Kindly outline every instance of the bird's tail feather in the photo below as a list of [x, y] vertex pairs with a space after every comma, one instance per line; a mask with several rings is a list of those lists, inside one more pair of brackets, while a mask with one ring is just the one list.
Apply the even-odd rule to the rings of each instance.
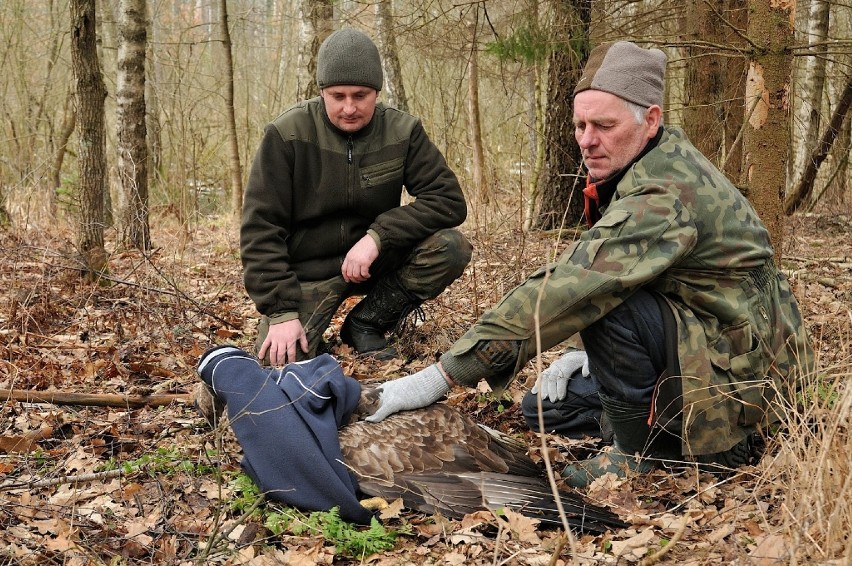
[[[415, 476], [399, 476], [395, 478], [396, 496], [401, 497], [407, 507], [429, 513], [439, 512], [450, 518], [460, 518], [466, 514], [485, 509], [509, 509], [540, 521], [543, 526], [557, 526], [562, 524], [558, 508], [548, 484], [543, 479], [488, 472], [456, 473], [419, 474]], [[579, 531], [598, 533], [627, 526], [615, 513], [604, 507], [591, 504], [578, 495], [568, 492], [560, 492], [560, 498], [569, 526]], [[362, 482], [361, 488], [369, 494], [369, 485]], [[384, 496], [388, 495], [388, 487], [382, 486]]]

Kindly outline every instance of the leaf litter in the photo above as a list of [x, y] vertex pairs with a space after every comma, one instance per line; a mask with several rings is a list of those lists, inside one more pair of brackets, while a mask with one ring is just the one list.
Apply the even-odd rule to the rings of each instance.
[[[166, 406], [134, 408], [126, 407], [60, 406], [6, 399], [0, 407], [0, 563], [5, 564], [305, 564], [646, 564], [675, 541], [656, 561], [695, 564], [742, 561], [763, 564], [788, 562], [794, 545], [781, 527], [786, 521], [776, 488], [761, 479], [760, 464], [724, 480], [688, 469], [673, 472], [661, 470], [628, 479], [602, 477], [583, 493], [593, 501], [614, 508], [631, 527], [602, 536], [576, 535], [574, 557], [559, 531], [541, 529], [535, 521], [513, 513], [476, 513], [458, 521], [412, 514], [393, 501], [381, 517], [388, 529], [410, 524], [412, 533], [398, 537], [393, 549], [357, 559], [342, 557], [321, 535], [272, 534], [255, 515], [244, 516], [232, 506], [237, 495], [230, 480], [239, 472], [240, 448], [226, 427], [211, 431], [189, 403], [189, 394], [197, 383], [194, 364], [208, 346], [226, 341], [251, 349], [256, 313], [242, 286], [236, 239], [225, 228], [213, 225], [193, 234], [191, 246], [172, 245], [184, 237], [163, 229], [160, 246], [147, 255], [126, 251], [112, 253], [108, 280], [97, 286], [83, 282], [66, 241], [37, 232], [3, 236], [0, 302], [0, 383], [4, 389], [134, 395], [173, 394], [176, 401]], [[553, 236], [508, 233], [475, 241], [475, 258], [464, 275], [436, 300], [426, 305], [427, 319], [402, 340], [403, 358], [380, 364], [357, 358], [348, 347], [334, 342], [348, 301], [327, 335], [345, 372], [364, 381], [388, 379], [424, 368], [506, 292], [553, 255]], [[794, 285], [824, 366], [848, 364], [845, 336], [835, 321], [851, 314], [852, 223], [842, 217], [794, 216], [783, 266]], [[485, 390], [454, 391], [448, 400], [490, 427], [525, 437], [535, 460], [541, 461], [540, 438], [527, 430], [518, 406], [526, 387], [535, 381], [534, 367], [527, 366], [506, 394], [497, 400]], [[578, 441], [547, 437], [548, 454], [558, 471], [570, 458], [584, 457], [598, 448], [594, 440]], [[542, 355], [545, 366], [555, 355], [549, 352]]]

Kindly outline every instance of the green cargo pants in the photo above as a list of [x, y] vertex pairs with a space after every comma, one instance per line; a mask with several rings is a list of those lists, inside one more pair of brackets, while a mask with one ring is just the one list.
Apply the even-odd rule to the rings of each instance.
[[[341, 275], [327, 280], [301, 282], [302, 301], [299, 307], [299, 317], [308, 339], [308, 353], [297, 350], [297, 360], [316, 358], [323, 343], [322, 337], [340, 306], [348, 297], [368, 294], [379, 279], [395, 273], [406, 290], [422, 300], [430, 300], [435, 298], [462, 274], [472, 255], [472, 246], [465, 236], [455, 229], [444, 229], [425, 239], [412, 249], [380, 254], [371, 270], [371, 279], [364, 283], [357, 284], [347, 283]], [[255, 344], [256, 355], [269, 332], [269, 319], [262, 315], [258, 328], [258, 334]]]

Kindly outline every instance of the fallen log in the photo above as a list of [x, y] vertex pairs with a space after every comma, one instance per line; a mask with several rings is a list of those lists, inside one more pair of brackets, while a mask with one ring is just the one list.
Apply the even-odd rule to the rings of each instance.
[[157, 407], [169, 405], [173, 403], [192, 403], [193, 396], [189, 394], [124, 395], [120, 394], [86, 393], [80, 393], [61, 391], [37, 391], [12, 389], [10, 390], [0, 390], [0, 402], [12, 400], [30, 403], [44, 403], [58, 405], [93, 406], [128, 408]]

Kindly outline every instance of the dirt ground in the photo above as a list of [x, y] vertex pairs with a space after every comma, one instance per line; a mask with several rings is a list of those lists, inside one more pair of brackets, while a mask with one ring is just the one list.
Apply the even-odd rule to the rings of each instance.
[[[220, 224], [203, 222], [189, 230], [154, 229], [156, 250], [146, 256], [127, 250], [111, 254], [109, 278], [94, 286], [81, 278], [69, 239], [38, 232], [0, 232], [0, 395], [19, 390], [146, 396], [178, 395], [171, 404], [136, 408], [52, 404], [5, 398], [0, 413], [0, 564], [541, 564], [570, 562], [597, 564], [671, 563], [694, 564], [739, 563], [772, 564], [815, 561], [837, 565], [850, 558], [847, 550], [822, 547], [805, 526], [801, 540], [793, 540], [778, 484], [768, 481], [762, 463], [723, 481], [688, 469], [676, 474], [664, 471], [594, 486], [583, 494], [617, 512], [631, 527], [601, 536], [582, 535], [564, 545], [556, 562], [550, 562], [561, 533], [531, 525], [509, 525], [495, 517], [474, 517], [464, 521], [447, 521], [404, 511], [386, 521], [386, 528], [410, 527], [411, 533], [399, 536], [393, 549], [358, 560], [342, 556], [321, 534], [273, 534], [254, 517], [244, 518], [232, 504], [238, 494], [233, 480], [239, 470], [240, 449], [229, 432], [214, 434], [186, 399], [198, 381], [193, 369], [200, 354], [212, 344], [227, 342], [251, 348], [256, 321], [254, 309], [242, 286], [235, 231]], [[421, 369], [457, 338], [491, 305], [561, 248], [553, 235], [506, 231], [498, 235], [470, 233], [477, 252], [465, 275], [426, 309], [426, 319], [402, 343], [404, 358], [380, 364], [359, 360], [345, 347], [335, 343], [335, 353], [347, 373], [365, 381], [383, 380]], [[823, 367], [849, 367], [850, 307], [852, 300], [852, 220], [848, 216], [801, 214], [789, 219], [782, 264], [799, 299]], [[448, 402], [465, 410], [479, 422], [526, 438], [540, 459], [540, 438], [526, 430], [517, 402], [536, 375], [532, 366], [525, 368], [507, 395], [497, 400], [485, 390], [454, 390]], [[596, 447], [593, 442], [574, 442], [548, 436], [548, 451], [557, 466]], [[340, 316], [327, 336], [334, 343]]]

